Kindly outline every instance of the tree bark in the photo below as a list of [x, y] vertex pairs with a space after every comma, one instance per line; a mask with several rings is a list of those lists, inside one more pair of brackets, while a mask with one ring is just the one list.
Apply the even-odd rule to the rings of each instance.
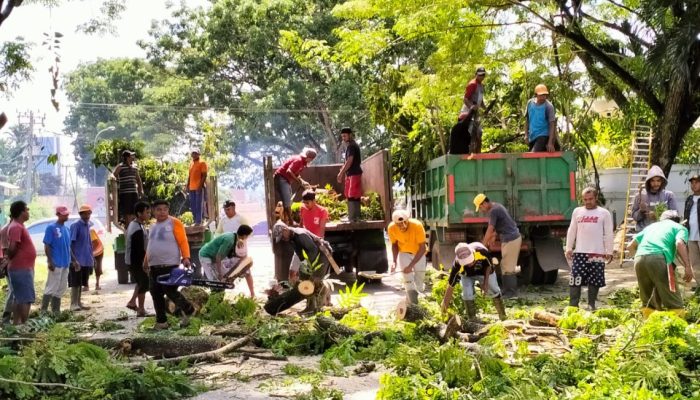
[[131, 354], [140, 353], [158, 358], [170, 358], [195, 354], [218, 349], [227, 344], [222, 338], [210, 336], [175, 336], [171, 337], [151, 336], [135, 336], [137, 337], [123, 339], [109, 338], [98, 338], [86, 340], [90, 343], [100, 347], [118, 350], [126, 355]]

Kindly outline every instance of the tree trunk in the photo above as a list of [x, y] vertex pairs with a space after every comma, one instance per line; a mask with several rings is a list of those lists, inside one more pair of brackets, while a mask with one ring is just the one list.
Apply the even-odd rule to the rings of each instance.
[[418, 305], [410, 303], [403, 299], [397, 306], [396, 311], [396, 315], [397, 319], [409, 322], [415, 322], [424, 319], [428, 318], [428, 312]]
[[98, 338], [86, 340], [90, 343], [100, 347], [117, 350], [124, 355], [133, 354], [143, 354], [159, 358], [170, 358], [212, 351], [220, 348], [227, 343], [221, 338], [210, 336], [175, 336], [171, 337], [161, 336], [137, 336], [135, 337], [122, 339], [108, 338]]

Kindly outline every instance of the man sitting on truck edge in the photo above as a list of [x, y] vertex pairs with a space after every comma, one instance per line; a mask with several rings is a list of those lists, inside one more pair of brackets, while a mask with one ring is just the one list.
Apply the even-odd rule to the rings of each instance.
[[424, 281], [426, 266], [426, 261], [425, 257], [426, 249], [425, 231], [423, 225], [420, 221], [410, 218], [408, 210], [395, 210], [392, 215], [392, 220], [387, 229], [389, 239], [392, 245], [392, 256], [391, 273], [395, 272], [397, 266], [402, 270], [404, 286], [409, 301], [414, 304], [418, 304], [418, 293], [424, 291]]
[[595, 188], [587, 187], [582, 192], [584, 206], [576, 208], [573, 212], [567, 234], [565, 257], [572, 262], [572, 266], [569, 284], [570, 290], [570, 297], [569, 306], [578, 307], [581, 295], [581, 289], [583, 285], [588, 285], [588, 303], [591, 311], [596, 310], [596, 301], [599, 288], [605, 286], [605, 264], [613, 259], [613, 224], [611, 216], [608, 210], [598, 206], [597, 199], [598, 193]]
[[285, 160], [282, 165], [275, 170], [274, 175], [274, 186], [277, 198], [283, 202], [283, 214], [282, 218], [285, 223], [289, 224], [293, 223], [291, 210], [292, 198], [292, 183], [296, 180], [302, 187], [307, 188], [311, 185], [301, 178], [300, 174], [307, 165], [314, 160], [317, 154], [315, 149], [307, 147], [302, 150], [300, 154], [292, 156]]
[[657, 221], [660, 214], [666, 210], [678, 210], [676, 200], [673, 192], [665, 189], [668, 182], [662, 170], [659, 166], [654, 165], [649, 169], [644, 185], [634, 199], [632, 207], [632, 217], [636, 222], [635, 231], [640, 232], [649, 225]]
[[526, 106], [525, 117], [526, 121], [525, 128], [525, 138], [529, 145], [530, 152], [550, 152], [559, 151], [560, 147], [557, 138], [556, 121], [555, 110], [552, 104], [548, 99], [549, 93], [547, 87], [543, 84], [538, 84], [535, 88], [535, 98], [529, 100]]
[[449, 276], [447, 288], [441, 306], [444, 313], [451, 302], [454, 288], [458, 281], [458, 278], [461, 274], [462, 297], [469, 321], [474, 320], [477, 314], [476, 309], [474, 285], [476, 281], [480, 282], [481, 288], [484, 294], [488, 293], [492, 299], [500, 320], [506, 320], [506, 314], [495, 272], [491, 264], [491, 254], [485, 246], [478, 242], [471, 243], [458, 243], [455, 249], [455, 258]]
[[342, 142], [346, 144], [345, 157], [345, 161], [337, 176], [338, 183], [345, 182], [344, 187], [344, 195], [347, 201], [348, 213], [348, 220], [351, 222], [358, 222], [361, 218], [361, 206], [360, 201], [363, 193], [362, 186], [362, 180], [361, 155], [360, 148], [354, 139], [354, 134], [351, 128], [346, 127], [341, 129], [341, 136]]
[[503, 289], [503, 297], [507, 299], [516, 298], [518, 294], [517, 287], [517, 277], [516, 266], [521, 247], [522, 239], [516, 223], [505, 208], [500, 204], [495, 202], [491, 202], [485, 194], [481, 193], [475, 197], [473, 202], [477, 212], [481, 211], [489, 216], [488, 226], [482, 242], [487, 248], [491, 248], [494, 244], [497, 233], [501, 243], [501, 266]]

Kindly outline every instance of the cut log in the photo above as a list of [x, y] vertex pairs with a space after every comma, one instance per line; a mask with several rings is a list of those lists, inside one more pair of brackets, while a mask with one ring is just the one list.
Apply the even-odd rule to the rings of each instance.
[[474, 334], [489, 326], [489, 325], [481, 323], [471, 320], [463, 320], [462, 323], [462, 332]]
[[[154, 362], [159, 364], [164, 363], [178, 363], [184, 361], [192, 363], [199, 362], [220, 362], [223, 356], [240, 348], [249, 343], [251, 339], [251, 335], [247, 335], [223, 346], [215, 350], [199, 353], [171, 358], [166, 358], [147, 361], [150, 362]], [[122, 366], [130, 368], [136, 368], [140, 369], [144, 366], [145, 362], [133, 362], [122, 364]]]
[[315, 289], [315, 287], [313, 281], [307, 280], [302, 280], [304, 281], [300, 281], [297, 290], [304, 296], [309, 296], [313, 294]]
[[212, 335], [226, 337], [238, 337], [243, 336], [249, 334], [251, 330], [248, 328], [241, 326], [237, 324], [232, 324], [230, 325], [224, 326], [213, 330], [211, 333]]
[[462, 323], [461, 319], [458, 315], [454, 315], [448, 320], [447, 324], [442, 326], [439, 333], [439, 340], [443, 343], [447, 342], [450, 339], [456, 336], [456, 333], [461, 329]]
[[547, 325], [555, 327], [558, 326], [560, 318], [558, 315], [544, 311], [536, 311], [533, 315], [534, 319], [540, 322], [546, 323]]
[[335, 342], [341, 341], [340, 340], [354, 335], [357, 331], [342, 324], [338, 323], [335, 319], [321, 315], [316, 317], [315, 322], [317, 329], [321, 332], [325, 334], [332, 340]]
[[170, 358], [205, 352], [221, 348], [227, 343], [221, 338], [213, 336], [137, 336], [132, 338], [118, 339], [108, 337], [100, 338], [93, 338], [86, 340], [90, 343], [101, 347], [118, 351], [124, 355], [139, 353], [159, 358]]
[[424, 309], [418, 305], [410, 303], [403, 299], [397, 306], [396, 311], [396, 319], [409, 322], [414, 322], [428, 318], [428, 312]]
[[351, 307], [324, 307], [323, 311], [328, 311], [331, 315], [331, 316], [337, 320], [341, 319], [347, 314], [351, 311], [360, 307], [358, 304], [357, 306]]

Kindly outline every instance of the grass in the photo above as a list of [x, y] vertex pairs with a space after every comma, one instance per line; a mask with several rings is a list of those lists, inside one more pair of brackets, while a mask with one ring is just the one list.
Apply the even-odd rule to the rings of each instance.
[[[34, 305], [40, 305], [48, 274], [48, 270], [47, 266], [46, 257], [41, 256], [36, 258], [35, 267], [34, 284], [36, 296]], [[5, 301], [9, 287], [9, 283], [7, 279], [0, 281], [0, 307], [4, 307]]]

